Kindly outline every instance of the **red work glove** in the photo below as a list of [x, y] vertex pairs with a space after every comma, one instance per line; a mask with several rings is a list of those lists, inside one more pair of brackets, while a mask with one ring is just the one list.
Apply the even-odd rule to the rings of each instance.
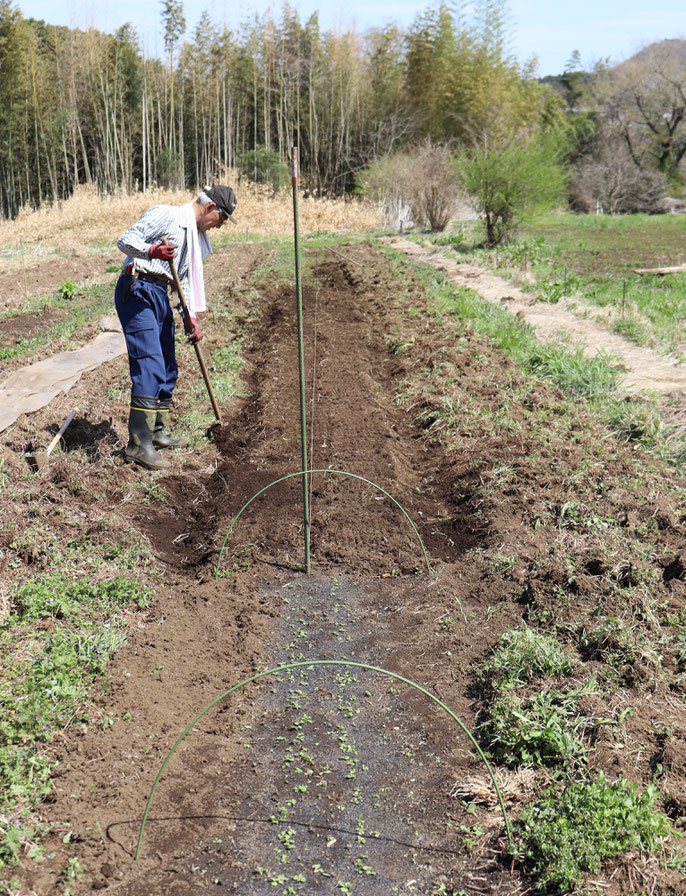
[[196, 318], [190, 317], [184, 317], [184, 330], [190, 343], [195, 343], [201, 340], [202, 336]]
[[167, 245], [160, 243], [152, 245], [148, 251], [148, 257], [152, 259], [159, 259], [168, 262], [174, 259], [176, 246]]

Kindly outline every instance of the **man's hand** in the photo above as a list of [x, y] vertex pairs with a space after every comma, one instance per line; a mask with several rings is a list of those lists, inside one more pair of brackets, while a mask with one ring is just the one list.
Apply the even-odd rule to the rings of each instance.
[[152, 245], [148, 251], [148, 255], [150, 259], [157, 259], [168, 262], [174, 259], [176, 247], [172, 245], [166, 245], [162, 243], [159, 243]]
[[184, 318], [184, 331], [188, 337], [188, 341], [193, 344], [201, 340], [202, 336], [196, 319], [189, 316]]

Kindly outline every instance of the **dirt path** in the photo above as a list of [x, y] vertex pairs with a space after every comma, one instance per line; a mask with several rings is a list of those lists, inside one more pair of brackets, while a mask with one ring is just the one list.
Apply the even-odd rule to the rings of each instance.
[[638, 346], [596, 324], [593, 320], [581, 318], [568, 309], [569, 301], [563, 298], [555, 304], [548, 304], [537, 301], [536, 297], [526, 293], [507, 281], [485, 270], [469, 264], [461, 264], [435, 251], [428, 251], [413, 242], [399, 238], [391, 238], [386, 243], [410, 256], [445, 272], [452, 282], [475, 291], [486, 300], [498, 305], [505, 305], [512, 314], [522, 317], [546, 341], [556, 341], [561, 338], [582, 346], [589, 355], [610, 354], [618, 359], [623, 372], [622, 385], [627, 393], [643, 390], [651, 390], [661, 395], [686, 392], [686, 367], [645, 347]]

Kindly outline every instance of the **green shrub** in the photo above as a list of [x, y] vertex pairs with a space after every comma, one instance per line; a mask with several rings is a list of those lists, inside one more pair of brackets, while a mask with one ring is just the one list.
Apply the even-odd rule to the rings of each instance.
[[486, 245], [495, 246], [512, 239], [526, 217], [553, 207], [563, 199], [565, 184], [565, 177], [560, 163], [561, 147], [559, 138], [552, 136], [535, 140], [516, 140], [494, 145], [487, 142], [464, 153], [459, 160], [458, 166], [463, 187], [472, 197], [477, 210], [483, 214], [486, 231]]
[[601, 772], [594, 781], [569, 784], [561, 793], [554, 787], [548, 788], [537, 802], [526, 808], [516, 826], [516, 842], [513, 848], [527, 868], [536, 876], [539, 891], [558, 894], [568, 893], [576, 886], [584, 872], [599, 872], [603, 860], [631, 850], [654, 851], [660, 847], [660, 841], [671, 833], [669, 821], [653, 807], [660, 793], [651, 785], [640, 795], [636, 784], [624, 779], [609, 783]]

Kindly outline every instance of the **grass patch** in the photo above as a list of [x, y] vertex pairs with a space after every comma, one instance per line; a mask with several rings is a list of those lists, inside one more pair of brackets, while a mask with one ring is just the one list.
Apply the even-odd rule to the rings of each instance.
[[650, 785], [640, 794], [637, 784], [624, 779], [610, 782], [600, 772], [594, 780], [568, 784], [561, 792], [555, 787], [548, 788], [535, 803], [527, 807], [516, 825], [516, 842], [514, 849], [520, 860], [535, 877], [538, 892], [566, 894], [577, 887], [586, 872], [598, 873], [603, 861], [631, 850], [646, 852], [662, 852], [664, 839], [670, 836], [672, 830], [666, 817], [654, 807], [660, 793]]
[[564, 296], [601, 311], [610, 330], [640, 345], [654, 345], [683, 358], [686, 351], [686, 273], [662, 276], [634, 274], [637, 268], [675, 266], [686, 261], [686, 222], [679, 216], [662, 215], [592, 216], [565, 214], [545, 216], [527, 226], [520, 241], [498, 249], [475, 249], [472, 231], [463, 227], [460, 232], [436, 241], [449, 245], [478, 264], [499, 269], [506, 275], [520, 281], [527, 291], [537, 293], [541, 301], [557, 302]]
[[241, 352], [243, 340], [237, 339], [225, 346], [214, 350], [212, 354], [211, 367], [211, 383], [217, 402], [226, 401], [235, 396], [248, 397], [242, 388], [241, 373], [243, 361]]
[[657, 400], [649, 397], [631, 398], [620, 395], [617, 389], [619, 374], [615, 359], [604, 354], [589, 358], [579, 349], [571, 349], [559, 344], [541, 343], [530, 326], [513, 317], [507, 310], [496, 307], [469, 289], [454, 287], [444, 274], [409, 261], [414, 267], [415, 273], [425, 285], [442, 313], [453, 315], [468, 323], [478, 335], [488, 338], [495, 346], [510, 355], [520, 368], [530, 375], [553, 383], [572, 399], [586, 404], [590, 411], [596, 414], [620, 441], [630, 442], [652, 451], [660, 458], [678, 466], [686, 460], [686, 438], [677, 425], [667, 425], [659, 411]]
[[[14, 611], [0, 628], [0, 647], [5, 658], [0, 674], [0, 868], [11, 866], [32, 843], [35, 851], [37, 834], [31, 823], [31, 808], [50, 794], [51, 761], [41, 748], [50, 743], [57, 732], [76, 721], [87, 723], [88, 688], [104, 670], [111, 653], [125, 642], [124, 623], [115, 613], [131, 606], [146, 607], [151, 593], [135, 580], [122, 576], [99, 582], [70, 580], [60, 573], [53, 573], [17, 586], [10, 595]], [[48, 618], [54, 621], [54, 630], [38, 629], [34, 623]]]
[[556, 639], [525, 625], [519, 628], [507, 631], [501, 635], [490, 656], [477, 672], [477, 677], [480, 682], [487, 683], [493, 688], [505, 688], [518, 687], [535, 679], [568, 674], [572, 669], [572, 660]]

